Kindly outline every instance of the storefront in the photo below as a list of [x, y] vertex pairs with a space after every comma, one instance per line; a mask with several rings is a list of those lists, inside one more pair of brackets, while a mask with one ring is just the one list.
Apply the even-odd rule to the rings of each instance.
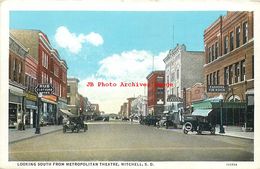
[[24, 118], [24, 123], [26, 128], [31, 128], [31, 127], [35, 128], [36, 126], [37, 110], [37, 98], [36, 94], [35, 94], [31, 92], [26, 92], [25, 95], [26, 100], [25, 105], [25, 111], [24, 116], [23, 120]]
[[22, 120], [24, 109], [23, 111], [24, 105], [24, 94], [23, 89], [12, 85], [9, 85], [9, 128], [18, 128], [18, 124], [22, 122]]
[[[216, 99], [209, 99], [197, 102], [193, 102], [192, 105], [193, 112], [197, 113], [197, 114], [201, 112], [202, 113], [206, 111], [208, 112], [209, 120], [211, 122], [214, 124], [220, 124], [220, 120], [221, 115], [220, 114], [222, 108], [222, 116], [223, 124], [229, 126], [244, 126], [244, 125], [246, 121], [245, 119], [246, 115], [246, 103], [244, 102], [231, 102], [233, 101], [222, 102], [221, 104], [220, 100]], [[211, 110], [209, 111], [206, 110]]]
[[51, 95], [46, 95], [41, 98], [42, 103], [41, 104], [41, 110], [40, 125], [44, 126], [47, 125], [53, 125], [57, 123], [56, 114], [57, 116], [57, 96]]

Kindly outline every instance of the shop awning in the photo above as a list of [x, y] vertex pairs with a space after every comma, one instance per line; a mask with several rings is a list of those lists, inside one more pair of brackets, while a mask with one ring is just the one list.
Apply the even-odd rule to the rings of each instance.
[[60, 109], [61, 112], [71, 117], [74, 116], [78, 116], [74, 114], [73, 114], [67, 110], [65, 109]]
[[192, 113], [192, 115], [205, 116], [205, 117], [209, 115], [208, 114], [213, 110], [211, 109], [195, 109]]
[[[192, 103], [192, 107], [195, 109], [210, 109], [221, 108], [221, 103], [219, 102], [214, 102], [207, 100], [203, 101], [194, 103]], [[246, 107], [246, 103], [244, 102], [223, 102], [222, 104], [222, 108], [239, 108], [241, 109]]]

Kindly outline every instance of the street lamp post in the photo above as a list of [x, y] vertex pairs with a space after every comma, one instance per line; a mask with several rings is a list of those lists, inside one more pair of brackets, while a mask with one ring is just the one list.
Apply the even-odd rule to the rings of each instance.
[[38, 97], [37, 103], [38, 109], [36, 120], [36, 129], [35, 127], [36, 131], [35, 129], [35, 134], [40, 134], [40, 114], [41, 106], [40, 106], [42, 94], [40, 93], [39, 92]]
[[223, 95], [221, 95], [219, 96], [220, 108], [220, 129], [219, 133], [225, 133], [223, 125]]

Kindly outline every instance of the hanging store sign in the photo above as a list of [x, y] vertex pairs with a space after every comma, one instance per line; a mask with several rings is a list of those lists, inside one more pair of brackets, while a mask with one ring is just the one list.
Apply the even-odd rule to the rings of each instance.
[[220, 93], [224, 93], [228, 91], [228, 86], [224, 85], [208, 85], [207, 88], [207, 92], [210, 92], [215, 93], [213, 92]]

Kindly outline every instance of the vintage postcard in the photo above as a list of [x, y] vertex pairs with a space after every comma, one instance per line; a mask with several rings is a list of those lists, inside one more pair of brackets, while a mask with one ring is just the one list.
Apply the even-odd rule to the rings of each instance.
[[158, 1], [99, 1], [101, 2], [56, 0], [51, 1], [2, 1], [1, 6], [1, 82], [1, 159], [0, 168], [128, 168], [250, 168], [259, 168], [257, 157], [258, 144], [256, 143], [259, 126], [257, 120], [257, 106], [255, 94], [259, 76], [257, 65], [259, 50], [254, 46], [259, 46], [259, 10], [259, 3], [250, 1], [241, 2], [213, 1], [182, 2]]

